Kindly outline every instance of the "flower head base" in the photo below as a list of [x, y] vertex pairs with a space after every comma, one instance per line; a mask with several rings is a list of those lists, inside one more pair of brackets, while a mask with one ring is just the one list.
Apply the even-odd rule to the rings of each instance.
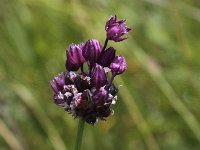
[[[114, 112], [112, 107], [116, 103], [118, 90], [114, 84], [112, 83], [115, 76], [123, 73], [126, 69], [126, 64], [124, 56], [115, 56], [116, 50], [112, 47], [106, 49], [107, 44], [108, 40], [113, 40], [117, 42], [124, 40], [121, 36], [127, 33], [130, 29], [124, 25], [126, 20], [116, 21], [116, 16], [110, 19], [106, 24], [107, 38], [103, 48], [101, 44], [98, 40], [89, 40], [85, 43], [75, 44], [70, 44], [66, 51], [67, 56], [66, 65], [67, 70], [58, 75], [54, 77], [50, 84], [54, 92], [53, 100], [56, 105], [63, 107], [65, 111], [69, 112], [74, 118], [79, 117], [83, 118], [86, 122], [90, 124], [94, 124], [98, 122], [98, 119], [104, 120]], [[112, 74], [111, 78], [109, 77], [110, 71]], [[81, 68], [80, 72], [74, 72], [80, 69]], [[87, 68], [87, 70], [83, 69]]]
[[107, 33], [107, 38], [108, 40], [112, 40], [116, 42], [119, 42], [124, 40], [128, 38], [126, 37], [122, 37], [123, 35], [128, 33], [131, 29], [130, 28], [126, 26], [126, 20], [122, 20], [118, 21], [117, 20], [116, 14], [115, 16], [113, 16], [108, 20], [106, 24], [105, 29]]

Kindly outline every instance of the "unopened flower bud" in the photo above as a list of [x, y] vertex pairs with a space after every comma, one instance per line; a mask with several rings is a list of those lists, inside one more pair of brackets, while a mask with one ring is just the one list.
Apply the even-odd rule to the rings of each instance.
[[69, 46], [66, 51], [67, 56], [66, 65], [66, 69], [69, 71], [77, 71], [81, 65], [85, 62], [85, 58], [82, 55], [82, 51], [84, 44], [82, 43], [78, 44], [73, 44], [69, 45]]
[[126, 62], [124, 57], [122, 56], [116, 56], [113, 61], [110, 65], [110, 68], [113, 74], [118, 75], [123, 73], [127, 68]]
[[83, 55], [85, 59], [90, 61], [93, 62], [97, 61], [100, 55], [102, 50], [102, 46], [98, 40], [92, 39], [93, 40], [88, 40], [83, 48]]
[[108, 67], [111, 63], [113, 60], [115, 56], [115, 52], [116, 52], [114, 48], [112, 47], [108, 48], [107, 50], [103, 51], [100, 58], [98, 62], [99, 64], [105, 67]]
[[112, 40], [116, 42], [119, 42], [124, 40], [128, 38], [124, 37], [126, 38], [122, 37], [123, 35], [128, 33], [131, 29], [130, 28], [126, 26], [126, 20], [122, 20], [118, 21], [117, 20], [116, 14], [115, 16], [112, 16], [106, 23], [105, 29], [107, 33], [107, 38], [108, 40]]
[[106, 99], [107, 100], [109, 96], [108, 95], [108, 91], [104, 88], [99, 88], [101, 89], [97, 89], [93, 94], [92, 99], [93, 103], [97, 106], [102, 106], [106, 103]]
[[94, 87], [99, 88], [103, 86], [107, 83], [107, 79], [106, 74], [104, 68], [100, 65], [99, 65], [96, 63], [91, 76], [91, 82]]

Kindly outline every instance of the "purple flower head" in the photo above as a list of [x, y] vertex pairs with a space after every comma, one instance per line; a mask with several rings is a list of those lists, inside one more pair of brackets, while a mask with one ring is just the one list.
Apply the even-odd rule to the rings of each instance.
[[110, 65], [110, 68], [113, 74], [118, 75], [123, 73], [127, 68], [126, 62], [124, 57], [122, 56], [116, 56], [113, 61]]
[[65, 84], [66, 73], [64, 72], [63, 72], [57, 76], [55, 76], [53, 80], [50, 81], [50, 84], [54, 92], [57, 93], [63, 89], [63, 87]]
[[104, 88], [103, 87], [101, 88], [96, 90], [93, 94], [92, 99], [93, 103], [97, 106], [103, 106], [106, 102], [108, 100], [109, 94], [108, 96], [108, 91]]
[[96, 63], [91, 76], [91, 82], [94, 87], [99, 88], [103, 86], [107, 83], [107, 79], [106, 74], [104, 68], [100, 65]]
[[[89, 39], [86, 43], [74, 44], [70, 44], [67, 49], [66, 52], [67, 59], [65, 65], [67, 70], [56, 76], [50, 82], [51, 87], [54, 92], [53, 101], [55, 104], [64, 108], [64, 110], [71, 114], [74, 118], [79, 117], [84, 119], [88, 123], [93, 125], [97, 123], [99, 119], [104, 120], [114, 112], [112, 107], [116, 103], [117, 97], [118, 89], [113, 83], [115, 76], [123, 73], [127, 69], [125, 59], [123, 56], [116, 56], [116, 49], [112, 47], [106, 48], [110, 39], [116, 42], [122, 41], [127, 38], [122, 36], [127, 33], [131, 30], [125, 25], [126, 21], [124, 20], [117, 21], [117, 16], [113, 16], [107, 21], [105, 29], [107, 33], [107, 37], [104, 43], [103, 48], [99, 41], [95, 39]], [[112, 76], [109, 76], [110, 72], [112, 73]]]
[[106, 67], [108, 67], [113, 60], [115, 56], [116, 50], [112, 47], [108, 48], [107, 50], [103, 51], [100, 58], [99, 59], [98, 63], [103, 66]]
[[82, 55], [82, 50], [84, 46], [84, 43], [79, 43], [81, 44], [73, 44], [69, 45], [69, 46], [66, 51], [67, 56], [66, 65], [66, 69], [69, 71], [77, 71], [79, 68], [85, 61], [84, 57]]
[[100, 42], [98, 40], [92, 39], [93, 40], [88, 40], [83, 48], [83, 55], [85, 59], [91, 61], [89, 62], [93, 62], [97, 61], [102, 51], [102, 46]]
[[116, 14], [115, 16], [112, 16], [106, 23], [105, 29], [107, 33], [107, 38], [108, 40], [112, 40], [116, 42], [119, 42], [124, 40], [128, 38], [126, 37], [122, 37], [123, 35], [128, 33], [131, 29], [130, 28], [126, 26], [126, 20], [122, 20], [118, 21], [117, 20]]

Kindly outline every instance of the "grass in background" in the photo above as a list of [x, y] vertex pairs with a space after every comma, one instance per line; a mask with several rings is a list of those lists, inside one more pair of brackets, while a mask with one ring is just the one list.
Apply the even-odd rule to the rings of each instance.
[[198, 0], [187, 1], [175, 0], [164, 1], [160, 0], [123, 1], [115, 0], [108, 1], [104, 0], [90, 0], [86, 1], [76, 0], [65, 1], [41, 0], [36, 1], [30, 0], [20, 0], [12, 1], [0, 0], [0, 7], [0, 120], [0, 149], [6, 149], [54, 149], [59, 150], [72, 149], [75, 141], [77, 122], [72, 117], [52, 103], [52, 93], [48, 82], [56, 72], [64, 71], [65, 57], [65, 50], [68, 44], [74, 42], [86, 41], [88, 36], [98, 38], [103, 42], [105, 37], [104, 24], [109, 16], [115, 14], [120, 18], [126, 18], [128, 24], [133, 30], [124, 44], [117, 43], [119, 52], [127, 57], [128, 69], [122, 78], [117, 77], [117, 84], [122, 84], [117, 105], [115, 109], [115, 115], [93, 127], [86, 125], [82, 147], [83, 149], [110, 150], [122, 149], [153, 150], [198, 150], [200, 146], [200, 100], [200, 65], [199, 46], [200, 36], [199, 20], [200, 4]]

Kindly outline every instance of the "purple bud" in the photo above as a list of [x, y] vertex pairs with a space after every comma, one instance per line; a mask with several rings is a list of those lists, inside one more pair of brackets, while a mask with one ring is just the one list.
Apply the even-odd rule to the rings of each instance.
[[99, 88], [101, 89], [97, 89], [93, 94], [92, 99], [93, 103], [97, 106], [103, 106], [106, 102], [108, 98], [109, 97], [108, 92], [105, 88]]
[[88, 40], [83, 48], [83, 55], [85, 59], [90, 61], [93, 62], [97, 61], [100, 55], [102, 50], [102, 46], [98, 40], [92, 39], [93, 40]]
[[111, 66], [110, 65], [113, 60], [115, 56], [115, 52], [116, 52], [114, 48], [112, 47], [108, 48], [107, 50], [103, 51], [100, 58], [98, 62], [99, 62], [99, 64], [105, 67]]
[[104, 68], [100, 65], [99, 65], [96, 63], [91, 76], [91, 82], [94, 87], [99, 88], [103, 86], [107, 83], [107, 79], [106, 74]]
[[122, 37], [123, 35], [128, 33], [131, 29], [130, 28], [126, 26], [126, 20], [122, 20], [118, 21], [117, 20], [116, 14], [115, 16], [112, 16], [106, 23], [105, 29], [107, 33], [107, 38], [108, 40], [112, 40], [116, 42], [119, 42], [124, 40], [128, 38], [124, 37], [126, 38]]
[[126, 62], [124, 57], [122, 56], [116, 56], [110, 66], [110, 68], [113, 74], [118, 75], [123, 73], [127, 68]]
[[57, 76], [56, 75], [52, 81], [50, 81], [50, 84], [55, 93], [57, 93], [63, 89], [63, 87], [65, 84], [66, 73], [64, 72], [63, 72]]
[[79, 43], [81, 44], [73, 44], [69, 45], [69, 46], [66, 51], [67, 56], [66, 65], [66, 69], [69, 71], [77, 71], [79, 68], [85, 61], [84, 57], [82, 55], [82, 50], [84, 46], [84, 43]]

